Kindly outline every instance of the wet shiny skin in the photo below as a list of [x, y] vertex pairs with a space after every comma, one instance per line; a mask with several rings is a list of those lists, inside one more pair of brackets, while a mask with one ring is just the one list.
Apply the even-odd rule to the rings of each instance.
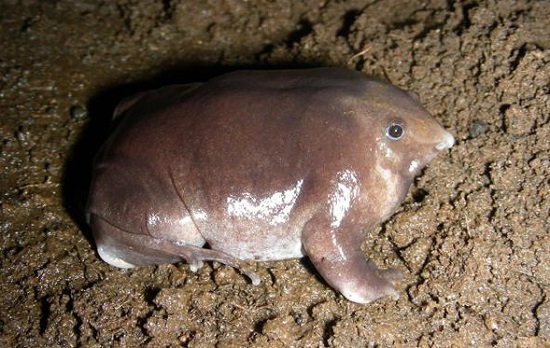
[[[422, 107], [414, 97], [392, 85], [356, 72], [337, 68], [316, 69], [276, 71], [240, 71], [221, 76], [202, 85], [174, 85], [147, 92], [123, 101], [114, 112], [122, 120], [99, 154], [95, 164], [88, 205], [88, 215], [100, 256], [107, 262], [118, 267], [187, 261], [194, 271], [205, 261], [217, 261], [239, 268], [241, 260], [277, 260], [307, 256], [327, 283], [353, 302], [366, 303], [387, 295], [398, 297], [391, 281], [400, 278], [397, 271], [379, 269], [365, 258], [359, 247], [368, 232], [391, 215], [401, 203], [415, 175], [439, 152], [452, 147], [454, 139]], [[260, 281], [255, 274], [247, 273], [254, 284]]]

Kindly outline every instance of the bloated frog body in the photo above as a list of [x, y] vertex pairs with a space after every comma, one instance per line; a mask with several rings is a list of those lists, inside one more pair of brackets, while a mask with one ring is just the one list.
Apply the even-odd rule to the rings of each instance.
[[[353, 302], [367, 303], [385, 295], [398, 296], [391, 282], [399, 273], [389, 270], [381, 271], [361, 253], [360, 245], [369, 231], [392, 215], [401, 203], [414, 177], [438, 152], [452, 147], [454, 139], [409, 93], [380, 80], [352, 71], [336, 68], [275, 71], [239, 71], [220, 76], [201, 85], [174, 85], [143, 93], [121, 103], [114, 113], [120, 119], [119, 125], [103, 147], [95, 162], [87, 212], [99, 254], [106, 262], [119, 267], [186, 261], [195, 270], [205, 261], [218, 261], [238, 268], [242, 260], [279, 260], [307, 256], [327, 283]], [[254, 284], [260, 281], [254, 274], [249, 274]]]

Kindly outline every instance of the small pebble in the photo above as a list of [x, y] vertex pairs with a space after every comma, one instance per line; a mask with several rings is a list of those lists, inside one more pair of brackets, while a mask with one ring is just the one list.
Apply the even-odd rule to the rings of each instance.
[[72, 119], [78, 120], [86, 118], [88, 114], [87, 110], [81, 106], [77, 105], [70, 107], [70, 115]]
[[469, 128], [469, 134], [471, 138], [475, 138], [482, 134], [486, 132], [487, 128], [487, 124], [484, 122], [480, 120], [474, 120], [471, 124]]

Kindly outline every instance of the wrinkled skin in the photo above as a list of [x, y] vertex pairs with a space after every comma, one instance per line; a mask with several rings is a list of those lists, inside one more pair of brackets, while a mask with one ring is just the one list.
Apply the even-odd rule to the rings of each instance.
[[[240, 71], [221, 76], [202, 85], [175, 85], [144, 93], [124, 101], [116, 108], [115, 117], [122, 117], [119, 125], [96, 159], [88, 205], [88, 215], [100, 256], [107, 262], [118, 267], [187, 261], [195, 271], [203, 262], [214, 260], [239, 268], [241, 260], [279, 260], [307, 256], [328, 284], [354, 302], [367, 303], [386, 295], [398, 297], [391, 281], [400, 278], [396, 270], [380, 270], [365, 258], [359, 248], [367, 232], [393, 214], [402, 201], [415, 175], [439, 152], [451, 147], [454, 140], [411, 95], [389, 84], [353, 71], [336, 68], [277, 71]], [[256, 275], [248, 273], [254, 284], [260, 281]]]

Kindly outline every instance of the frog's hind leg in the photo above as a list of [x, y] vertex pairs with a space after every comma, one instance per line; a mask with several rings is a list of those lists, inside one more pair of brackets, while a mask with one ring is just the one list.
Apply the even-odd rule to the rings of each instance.
[[230, 266], [239, 270], [249, 278], [254, 285], [260, 284], [260, 278], [254, 273], [242, 269], [240, 260], [220, 251], [206, 249], [196, 245], [180, 243], [143, 234], [139, 234], [119, 228], [101, 217], [92, 213], [90, 217], [90, 221], [99, 256], [106, 262], [116, 267], [123, 268], [131, 268], [137, 266], [156, 264], [176, 263], [185, 260], [193, 272], [202, 267], [203, 261], [216, 261]]
[[164, 251], [172, 253], [175, 255], [179, 255], [189, 263], [191, 271], [195, 272], [197, 270], [201, 267], [203, 261], [215, 261], [232, 267], [238, 270], [249, 278], [254, 285], [259, 285], [261, 281], [260, 277], [252, 271], [244, 270], [242, 266], [242, 261], [230, 255], [220, 251], [198, 247], [191, 245], [183, 245], [169, 241], [164, 240], [159, 243], [161, 243]]

